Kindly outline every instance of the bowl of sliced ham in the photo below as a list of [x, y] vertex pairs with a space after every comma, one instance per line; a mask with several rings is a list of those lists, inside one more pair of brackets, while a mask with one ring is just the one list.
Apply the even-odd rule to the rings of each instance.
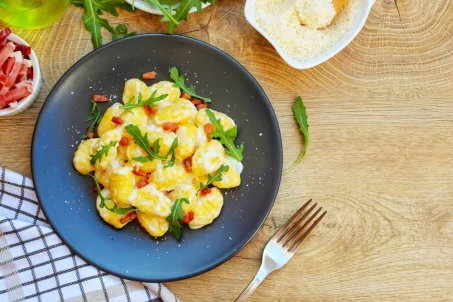
[[12, 33], [8, 27], [0, 31], [0, 117], [17, 114], [27, 109], [37, 100], [42, 84], [42, 79], [38, 60], [35, 53], [28, 43], [18, 36]]

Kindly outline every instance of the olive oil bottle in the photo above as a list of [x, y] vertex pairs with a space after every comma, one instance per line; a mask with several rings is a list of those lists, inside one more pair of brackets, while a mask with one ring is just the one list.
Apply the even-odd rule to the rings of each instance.
[[70, 0], [0, 0], [0, 20], [13, 26], [29, 29], [36, 29], [46, 27], [51, 25], [60, 19], [64, 15], [70, 4]]

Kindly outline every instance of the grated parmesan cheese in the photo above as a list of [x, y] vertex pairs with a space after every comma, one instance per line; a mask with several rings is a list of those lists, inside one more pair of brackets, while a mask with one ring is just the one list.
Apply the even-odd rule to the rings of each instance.
[[336, 14], [335, 8], [331, 0], [299, 0], [296, 5], [295, 10], [300, 23], [301, 24], [307, 27], [315, 30], [327, 27], [331, 22], [335, 18]]
[[[256, 20], [267, 33], [271, 36], [287, 55], [296, 60], [301, 61], [305, 61], [320, 55], [342, 38], [345, 33], [351, 29], [353, 21], [359, 13], [361, 0], [349, 0], [328, 27], [324, 29], [314, 29], [320, 24], [324, 23], [336, 13], [331, 1], [332, 0], [259, 0], [256, 3]], [[310, 27], [303, 25], [308, 24]]]

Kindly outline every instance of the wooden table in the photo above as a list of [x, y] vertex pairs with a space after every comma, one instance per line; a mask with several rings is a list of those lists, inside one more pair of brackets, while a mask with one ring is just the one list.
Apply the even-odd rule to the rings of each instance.
[[[291, 105], [297, 95], [302, 95], [308, 108], [311, 144], [303, 163], [293, 172], [283, 177], [279, 195], [271, 214], [257, 236], [232, 260], [205, 274], [188, 280], [165, 284], [184, 301], [231, 301], [243, 290], [258, 269], [263, 248], [270, 237], [306, 199], [312, 198], [330, 210], [325, 220], [286, 267], [270, 275], [252, 296], [251, 301], [392, 300], [453, 300], [453, 14], [453, 0], [378, 0], [362, 32], [346, 49], [329, 61], [313, 69], [298, 71], [287, 66], [268, 42], [247, 23], [243, 15], [244, 1], [222, 0], [218, 4], [190, 17], [190, 21], [179, 28], [177, 32], [209, 42], [230, 54], [240, 62], [256, 77], [271, 99], [280, 123], [284, 144], [284, 159], [286, 167], [298, 156], [302, 141], [292, 116]], [[92, 50], [89, 33], [84, 30], [81, 20], [83, 11], [72, 6], [65, 17], [53, 27], [37, 31], [16, 31], [35, 47], [42, 66], [44, 85], [39, 101], [26, 113], [0, 120], [0, 165], [30, 176], [30, 147], [34, 123], [46, 96], [59, 77], [77, 60]], [[140, 12], [134, 14], [122, 12], [120, 17], [111, 19], [114, 23], [123, 22], [137, 32], [164, 32], [166, 27], [158, 22], [160, 18]]]

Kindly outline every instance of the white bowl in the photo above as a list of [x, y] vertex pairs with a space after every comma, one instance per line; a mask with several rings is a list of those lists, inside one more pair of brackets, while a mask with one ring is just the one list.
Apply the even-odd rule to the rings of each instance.
[[[136, 8], [143, 11], [153, 14], [159, 15], [163, 15], [162, 13], [157, 6], [148, 2], [141, 0], [126, 0], [126, 2], [132, 5]], [[202, 9], [212, 4], [210, 3], [203, 3], [202, 5]], [[188, 12], [191, 13], [197, 11], [195, 7], [194, 7]], [[177, 6], [172, 6], [175, 7]]]
[[[16, 107], [12, 108], [8, 106], [4, 109], [0, 109], [0, 116], [8, 116], [17, 114], [22, 112], [29, 108], [37, 99], [39, 95], [40, 91], [42, 87], [42, 78], [39, 64], [38, 59], [35, 53], [32, 48], [31, 54], [29, 57], [32, 62], [34, 75], [33, 80], [32, 86], [33, 90], [32, 94], [25, 98], [19, 101]], [[8, 40], [15, 43], [24, 45], [29, 46], [27, 42], [18, 36], [14, 34], [10, 34], [7, 39]]]
[[268, 35], [256, 20], [256, 2], [261, 0], [247, 0], [246, 2], [244, 11], [247, 21], [270, 42], [277, 51], [284, 61], [294, 68], [299, 69], [305, 69], [313, 67], [326, 61], [338, 53], [352, 41], [356, 37], [363, 27], [372, 8], [376, 0], [361, 0], [360, 10], [349, 31], [336, 43], [321, 54], [311, 59], [304, 61], [299, 61], [294, 59], [287, 55], [274, 39]]

